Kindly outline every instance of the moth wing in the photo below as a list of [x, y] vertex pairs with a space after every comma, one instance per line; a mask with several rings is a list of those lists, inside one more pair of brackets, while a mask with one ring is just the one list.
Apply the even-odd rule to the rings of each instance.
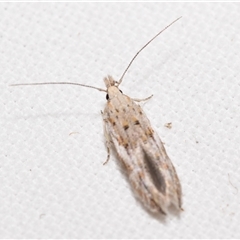
[[159, 211], [166, 213], [169, 205], [174, 204], [177, 208], [181, 208], [181, 187], [174, 167], [170, 160], [160, 139], [157, 134], [152, 128], [150, 122], [140, 106], [127, 96], [118, 92], [119, 96], [112, 98], [107, 104], [103, 116], [105, 124], [105, 129], [109, 137], [110, 141], [114, 146], [119, 158], [125, 167], [126, 168], [129, 180], [134, 191], [139, 198], [148, 209], [154, 212]]
[[135, 149], [129, 149], [119, 144], [118, 137], [119, 139], [119, 132], [117, 132], [112, 128], [109, 130], [110, 125], [106, 121], [106, 131], [111, 139], [112, 142], [121, 161], [126, 169], [130, 183], [135, 193], [146, 208], [153, 212], [160, 211], [165, 214], [169, 205], [174, 204], [177, 208], [181, 208], [181, 187], [174, 167], [166, 153], [165, 149], [158, 135], [154, 131], [152, 138], [149, 138], [147, 142], [143, 142], [140, 138]]
[[[151, 182], [153, 185], [152, 187], [157, 189], [159, 194], [160, 194], [160, 200], [159, 201], [160, 205], [164, 205], [164, 209], [165, 209], [172, 204], [178, 209], [181, 209], [181, 203], [182, 205], [181, 198], [182, 192], [180, 182], [176, 172], [175, 168], [167, 154], [163, 144], [160, 139], [157, 133], [154, 131], [152, 138], [147, 141], [147, 143], [142, 143], [143, 155], [143, 160], [146, 165], [147, 170], [150, 174], [149, 175], [152, 180]], [[153, 198], [157, 200], [159, 196], [157, 196]]]

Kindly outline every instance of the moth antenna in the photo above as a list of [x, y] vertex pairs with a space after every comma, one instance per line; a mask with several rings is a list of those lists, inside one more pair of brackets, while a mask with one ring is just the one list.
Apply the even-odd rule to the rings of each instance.
[[30, 83], [16, 84], [12, 84], [9, 86], [20, 86], [35, 85], [45, 85], [60, 84], [58, 85], [62, 84], [71, 85], [76, 85], [86, 87], [95, 89], [100, 91], [107, 92], [105, 89], [103, 89], [96, 87], [83, 84], [68, 82], [48, 82], [44, 83]]
[[[178, 18], [171, 23], [159, 32], [143, 46], [134, 56], [123, 73], [120, 79], [117, 83], [117, 86], [119, 86], [123, 80], [123, 78], [128, 70], [132, 64], [133, 62], [141, 51], [145, 48], [156, 38], [163, 32], [177, 21], [181, 18], [182, 18], [182, 16]], [[32, 83], [14, 84], [9, 85], [12, 86], [21, 86], [38, 85], [46, 85], [59, 84], [72, 85], [76, 85], [84, 87], [92, 88], [97, 90], [100, 91], [107, 92], [107, 90], [92, 86], [83, 84], [68, 82], [48, 82], [44, 83]]]
[[182, 18], [182, 16], [178, 18], [171, 23], [159, 32], [151, 39], [136, 53], [132, 59], [123, 73], [117, 85], [119, 86], [123, 80], [123, 78], [128, 70], [132, 64], [133, 62], [141, 51], [145, 48], [156, 38], [163, 32], [177, 21], [181, 18]]

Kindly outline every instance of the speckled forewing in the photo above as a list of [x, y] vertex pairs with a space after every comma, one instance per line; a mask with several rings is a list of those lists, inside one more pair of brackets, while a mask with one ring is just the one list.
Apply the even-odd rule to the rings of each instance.
[[140, 106], [133, 101], [132, 99], [125, 95], [121, 94], [121, 95], [108, 101], [104, 113], [104, 120], [107, 133], [110, 137], [120, 158], [127, 170], [131, 184], [135, 192], [143, 203], [149, 210], [166, 212], [168, 206], [172, 203], [177, 207], [181, 208], [181, 188], [175, 169], [166, 153], [164, 146], [158, 136], [152, 128], [148, 119]]

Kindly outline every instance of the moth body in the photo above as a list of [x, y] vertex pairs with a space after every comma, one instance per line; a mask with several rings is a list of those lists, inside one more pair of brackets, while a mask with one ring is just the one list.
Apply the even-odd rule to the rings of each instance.
[[148, 210], [155, 212], [159, 211], [166, 214], [168, 208], [172, 203], [176, 208], [181, 209], [181, 186], [175, 169], [169, 158], [161, 141], [157, 134], [152, 128], [150, 122], [140, 106], [132, 99], [126, 95], [123, 94], [118, 88], [118, 83], [110, 75], [104, 79], [104, 81], [107, 88], [108, 100], [103, 115], [105, 126], [105, 130], [107, 137], [107, 146], [113, 145], [116, 150], [120, 160], [125, 167], [131, 185], [136, 195]]

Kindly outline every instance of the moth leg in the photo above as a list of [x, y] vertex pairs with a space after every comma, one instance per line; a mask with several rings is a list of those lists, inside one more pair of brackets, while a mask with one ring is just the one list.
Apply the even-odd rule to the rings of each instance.
[[137, 102], [145, 101], [148, 100], [154, 96], [152, 95], [148, 97], [143, 99], [139, 99], [133, 98], [132, 100], [136, 101]]
[[107, 158], [105, 162], [104, 161], [103, 165], [107, 164], [108, 160], [109, 162], [110, 156], [110, 150], [111, 142], [110, 137], [106, 130], [105, 120], [106, 121], [104, 118], [104, 113], [101, 111], [102, 116], [104, 125], [104, 131], [105, 143], [107, 150]]
[[[103, 165], [107, 164], [110, 158], [110, 146], [111, 142], [110, 142], [106, 139], [106, 140], [107, 154], [107, 159], [106, 160], [103, 164]], [[106, 136], [105, 136], [105, 138], [108, 138]]]

